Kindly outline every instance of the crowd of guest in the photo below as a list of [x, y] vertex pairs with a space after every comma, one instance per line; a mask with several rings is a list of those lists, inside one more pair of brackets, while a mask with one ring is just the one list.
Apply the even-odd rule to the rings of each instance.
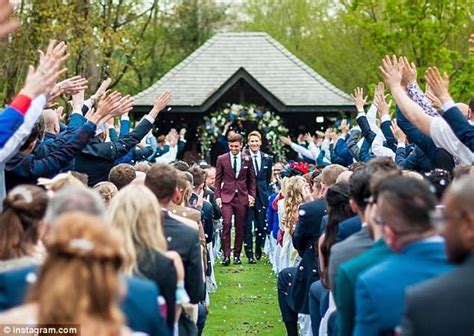
[[[466, 335], [474, 333], [474, 322], [470, 315], [474, 292], [468, 278], [473, 274], [474, 226], [474, 98], [469, 105], [454, 102], [449, 93], [449, 80], [434, 67], [426, 71], [427, 89], [423, 92], [417, 82], [415, 65], [403, 57], [384, 57], [379, 69], [396, 105], [395, 120], [391, 118], [383, 83], [379, 83], [369, 109], [362, 89], [356, 88], [353, 97], [358, 112], [354, 128], [344, 119], [338, 127], [302, 136], [295, 144], [287, 137], [280, 138], [308, 163], [275, 162], [272, 156], [261, 151], [262, 139], [260, 132], [249, 132], [245, 151], [242, 136], [234, 132], [224, 139], [230, 152], [219, 157], [215, 168], [204, 162], [189, 163], [179, 160], [186, 145], [185, 128], [155, 137], [152, 128], [161, 111], [166, 111], [172, 97], [169, 91], [156, 98], [152, 110], [132, 127], [128, 115], [134, 105], [131, 97], [108, 89], [111, 81], [106, 78], [92, 96], [85, 100], [87, 80], [78, 75], [59, 82], [68, 56], [66, 43], [52, 40], [45, 51], [41, 51], [37, 67], [30, 66], [24, 87], [0, 115], [0, 323], [78, 324], [85, 335], [127, 335], [137, 332], [153, 335], [200, 335], [204, 331], [210, 294], [218, 289], [214, 271], [215, 259], [229, 267], [232, 250], [235, 264], [240, 266], [242, 245], [249, 264], [256, 264], [266, 254], [277, 277], [278, 302], [288, 335]], [[6, 20], [12, 10], [6, 2], [0, 0], [0, 34], [14, 30], [16, 22]], [[235, 223], [235, 243], [231, 248], [231, 226]], [[60, 105], [60, 97], [68, 101], [70, 108]]]

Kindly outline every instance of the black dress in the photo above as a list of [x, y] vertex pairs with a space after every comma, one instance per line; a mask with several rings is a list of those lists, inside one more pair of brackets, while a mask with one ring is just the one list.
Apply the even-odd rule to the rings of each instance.
[[150, 280], [154, 281], [157, 285], [166, 302], [167, 310], [167, 324], [172, 330], [174, 326], [175, 314], [176, 290], [177, 284], [177, 276], [173, 260], [155, 250], [149, 249], [144, 251], [139, 255], [138, 262], [138, 267], [139, 275], [143, 276]]

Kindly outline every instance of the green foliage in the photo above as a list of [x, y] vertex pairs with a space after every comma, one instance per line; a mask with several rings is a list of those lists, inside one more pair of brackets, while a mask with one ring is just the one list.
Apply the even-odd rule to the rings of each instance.
[[129, 94], [134, 94], [148, 87], [201, 44], [211, 37], [224, 22], [226, 7], [218, 4], [213, 0], [178, 0], [173, 2], [154, 0], [22, 0], [16, 14], [21, 22], [21, 29], [1, 44], [3, 57], [0, 63], [0, 98], [6, 102], [20, 89], [25, 77], [27, 66], [37, 61], [36, 49], [46, 47], [49, 39], [54, 38], [66, 41], [70, 55], [67, 65], [68, 69], [68, 76], [79, 74], [89, 79], [90, 87], [89, 91], [94, 91], [101, 80], [111, 76], [113, 87]]
[[470, 33], [474, 31], [474, 23], [471, 18], [474, 14], [474, 8], [469, 1], [419, 0], [342, 0], [338, 1], [288, 0], [248, 0], [242, 8], [248, 19], [242, 25], [243, 30], [268, 32], [324, 77], [346, 92], [350, 92], [357, 86], [373, 89], [374, 85], [381, 77], [376, 69], [385, 54], [405, 55], [417, 64], [420, 83], [424, 83], [423, 76], [424, 70], [429, 66], [436, 65], [447, 72], [451, 77], [451, 90], [455, 99], [467, 100], [474, 90], [474, 83], [468, 79], [474, 76], [472, 57], [468, 53], [467, 41]]

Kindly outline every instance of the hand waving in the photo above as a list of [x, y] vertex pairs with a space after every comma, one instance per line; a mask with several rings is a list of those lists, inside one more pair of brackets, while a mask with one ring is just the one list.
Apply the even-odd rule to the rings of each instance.
[[449, 92], [449, 77], [445, 72], [442, 77], [436, 67], [431, 67], [426, 70], [425, 74], [425, 78], [428, 85], [433, 94], [440, 100], [442, 104], [451, 99]]
[[286, 136], [280, 136], [280, 141], [284, 144], [290, 146], [291, 146], [292, 142], [291, 138], [288, 136], [284, 137]]
[[383, 76], [385, 82], [387, 86], [391, 89], [401, 84], [402, 76], [402, 67], [398, 61], [396, 56], [388, 57], [390, 56], [385, 56], [379, 69]]
[[377, 109], [381, 116], [386, 115], [390, 114], [389, 113], [392, 102], [393, 101], [389, 101], [387, 104], [386, 97], [388, 96], [380, 95], [376, 95], [374, 98], [374, 103], [377, 108]]
[[402, 66], [402, 81], [405, 86], [409, 85], [410, 84], [415, 84], [417, 79], [417, 73], [416, 66], [413, 62], [411, 63], [409, 62], [407, 57], [404, 56], [399, 58], [399, 62]]
[[406, 136], [404, 132], [398, 127], [397, 122], [398, 121], [394, 120], [392, 122], [391, 130], [398, 142], [399, 143], [403, 143], [403, 145], [406, 141]]
[[364, 97], [364, 92], [362, 88], [358, 87], [354, 90], [354, 94], [350, 94], [353, 99], [356, 107], [359, 112], [363, 112], [364, 111], [364, 107], [366, 103], [367, 99], [367, 96]]
[[20, 24], [18, 20], [10, 16], [13, 12], [13, 8], [9, 0], [0, 0], [0, 39], [4, 38], [10, 33], [14, 31], [18, 28]]

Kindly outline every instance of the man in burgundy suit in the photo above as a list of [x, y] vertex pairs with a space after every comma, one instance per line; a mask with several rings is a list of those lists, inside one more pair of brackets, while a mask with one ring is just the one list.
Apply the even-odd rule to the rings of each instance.
[[244, 230], [246, 222], [247, 208], [255, 205], [256, 189], [256, 180], [255, 173], [251, 159], [249, 156], [241, 152], [242, 146], [242, 136], [239, 134], [231, 134], [228, 139], [229, 148], [230, 152], [222, 155], [218, 157], [216, 167], [215, 191], [217, 204], [222, 207], [223, 227], [222, 238], [224, 253], [224, 257], [222, 264], [227, 267], [230, 263], [231, 239], [232, 216], [235, 215], [234, 264], [241, 264], [240, 257], [244, 235]]

